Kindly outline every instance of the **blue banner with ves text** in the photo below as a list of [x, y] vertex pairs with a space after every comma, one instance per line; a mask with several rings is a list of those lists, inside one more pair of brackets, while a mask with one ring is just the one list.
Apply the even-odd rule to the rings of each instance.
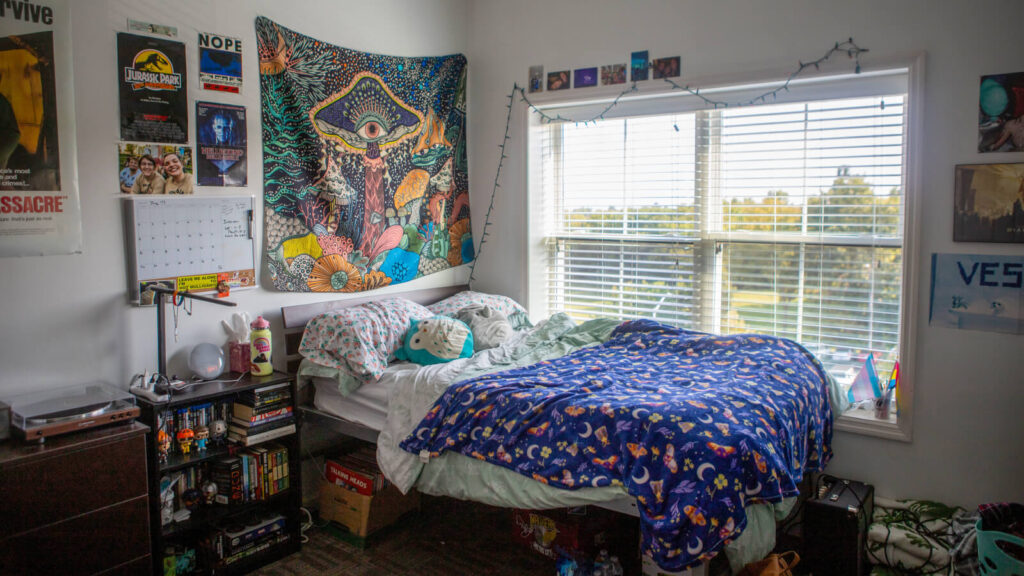
[[1024, 289], [1024, 256], [967, 255], [963, 254], [932, 254], [930, 325], [952, 328], [1018, 334], [1024, 333]]

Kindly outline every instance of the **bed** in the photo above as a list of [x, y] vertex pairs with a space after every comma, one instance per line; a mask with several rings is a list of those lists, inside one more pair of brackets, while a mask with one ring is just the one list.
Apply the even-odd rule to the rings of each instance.
[[[397, 487], [509, 507], [543, 509], [595, 504], [640, 516], [643, 548], [664, 570], [676, 570], [705, 561], [724, 550], [734, 571], [772, 549], [776, 521], [790, 511], [805, 471], [823, 470], [831, 455], [831, 382], [818, 362], [795, 342], [755, 335], [716, 336], [687, 331], [644, 320], [623, 322], [606, 319], [577, 323], [559, 313], [533, 326], [520, 326], [502, 344], [453, 361], [426, 366], [400, 361], [377, 366], [374, 375], [350, 387], [339, 374], [351, 371], [350, 365], [330, 366], [319, 351], [307, 352], [294, 369], [316, 391], [305, 413], [344, 434], [378, 442], [378, 462]], [[368, 306], [366, 299], [281, 308], [292, 351], [303, 333], [321, 333], [339, 309]], [[446, 291], [395, 295], [437, 306], [431, 313], [443, 312], [447, 301], [465, 302], [458, 287]]]

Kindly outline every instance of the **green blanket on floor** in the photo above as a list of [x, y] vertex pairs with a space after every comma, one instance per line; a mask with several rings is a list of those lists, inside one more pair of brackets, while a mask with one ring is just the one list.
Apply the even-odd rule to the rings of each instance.
[[876, 497], [872, 523], [868, 529], [867, 546], [868, 559], [875, 565], [871, 573], [874, 576], [882, 576], [912, 574], [948, 574], [950, 567], [950, 550], [955, 544], [955, 536], [952, 529], [954, 519], [966, 513], [963, 509], [931, 501], [917, 500], [892, 500]]

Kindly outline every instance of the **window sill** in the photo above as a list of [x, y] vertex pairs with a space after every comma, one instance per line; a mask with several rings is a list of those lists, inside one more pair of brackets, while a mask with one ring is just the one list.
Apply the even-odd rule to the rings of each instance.
[[873, 409], [859, 408], [853, 408], [843, 413], [836, 419], [834, 429], [846, 432], [906, 442], [911, 442], [908, 418], [898, 419], [894, 412], [886, 419], [880, 419], [875, 417]]

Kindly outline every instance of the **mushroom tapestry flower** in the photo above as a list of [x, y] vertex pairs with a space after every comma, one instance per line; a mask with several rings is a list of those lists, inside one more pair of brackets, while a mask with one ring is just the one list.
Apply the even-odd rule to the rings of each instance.
[[[359, 52], [331, 45], [297, 33], [260, 16], [256, 23], [260, 73], [264, 152], [264, 193], [268, 235], [266, 251], [274, 287], [283, 291], [355, 291], [370, 290], [468, 263], [473, 260], [466, 153], [466, 58], [460, 54], [434, 57], [397, 57]], [[281, 221], [302, 228], [281, 233]], [[293, 267], [296, 260], [317, 262], [316, 266]], [[453, 223], [460, 223], [455, 238], [447, 232]], [[306, 278], [297, 277], [296, 270], [308, 270]]]

